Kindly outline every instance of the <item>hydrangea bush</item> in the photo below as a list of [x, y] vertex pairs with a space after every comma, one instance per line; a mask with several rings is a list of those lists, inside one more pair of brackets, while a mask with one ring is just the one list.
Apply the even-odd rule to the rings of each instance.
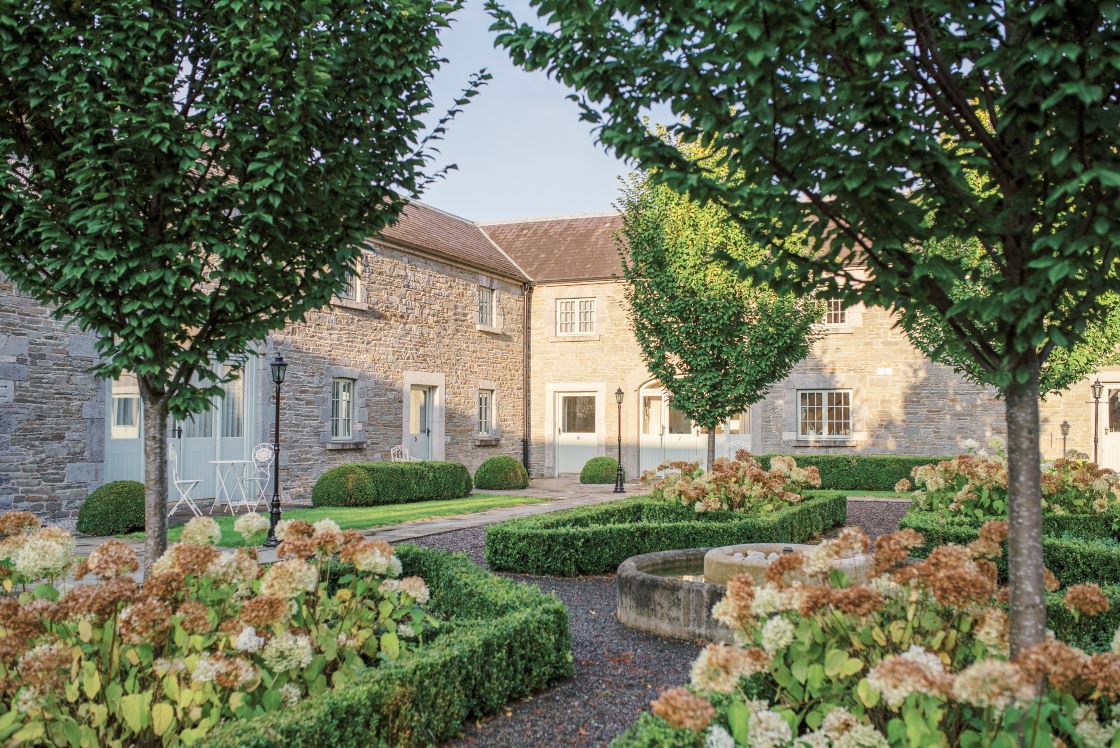
[[[262, 567], [252, 547], [224, 553], [214, 547], [221, 530], [209, 516], [190, 520], [177, 543], [152, 565], [142, 585], [131, 576], [140, 565], [129, 544], [111, 539], [76, 563], [73, 540], [52, 528], [39, 528], [35, 516], [19, 512], [0, 516], [0, 549], [6, 594], [0, 601], [0, 739], [5, 744], [88, 746], [192, 745], [224, 720], [243, 719], [289, 706], [331, 688], [341, 687], [384, 660], [395, 660], [439, 625], [424, 609], [430, 593], [420, 577], [398, 578], [402, 568], [390, 545], [352, 531], [343, 532], [329, 519], [313, 524], [298, 520], [277, 525], [279, 562]], [[259, 515], [238, 518], [237, 530], [258, 541], [269, 523]], [[77, 580], [94, 580], [65, 587], [59, 581], [72, 571]]]
[[820, 487], [822, 481], [817, 467], [800, 468], [792, 457], [776, 456], [772, 458], [769, 470], [763, 468], [749, 451], [738, 450], [734, 460], [719, 458], [714, 461], [710, 472], [705, 473], [697, 462], [672, 462], [659, 466], [657, 471], [645, 471], [641, 481], [655, 499], [674, 501], [698, 511], [773, 512], [802, 501], [804, 489]]
[[[810, 554], [786, 554], [771, 565], [761, 586], [745, 575], [734, 577], [712, 613], [735, 631], [735, 644], [709, 644], [693, 664], [690, 687], [668, 690], [652, 703], [653, 712], [674, 727], [697, 732], [709, 748], [845, 747], [952, 745], [971, 746], [1110, 746], [1120, 738], [1120, 632], [1110, 652], [1090, 655], [1052, 638], [1010, 658], [1005, 588], [998, 587], [995, 564], [1007, 531], [1006, 522], [985, 523], [978, 540], [967, 546], [940, 546], [925, 560], [907, 565], [909, 551], [925, 541], [911, 529], [877, 539], [870, 583], [852, 585], [841, 571], [828, 571], [833, 558], [870, 549], [866, 538], [858, 528], [848, 528]], [[1065, 605], [1078, 617], [1106, 613], [1110, 603], [1095, 585], [1076, 585], [1064, 590]]]
[[[993, 453], [966, 445], [966, 453], [952, 459], [914, 468], [912, 474], [913, 482], [905, 479], [896, 484], [896, 490], [903, 492], [914, 490], [914, 501], [917, 508], [928, 511], [946, 511], [976, 519], [999, 518], [1007, 515], [1007, 465], [1000, 441], [994, 440], [988, 444]], [[1043, 510], [1052, 514], [1100, 514], [1120, 510], [1120, 475], [1084, 460], [1074, 459], [1060, 459], [1044, 467], [1042, 476]]]

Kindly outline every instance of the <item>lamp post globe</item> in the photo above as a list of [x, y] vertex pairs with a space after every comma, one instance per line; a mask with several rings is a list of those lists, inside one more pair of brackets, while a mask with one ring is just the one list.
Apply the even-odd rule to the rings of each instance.
[[280, 417], [281, 387], [285, 379], [288, 364], [279, 352], [270, 364], [272, 378], [275, 388], [275, 412], [273, 453], [274, 489], [270, 507], [269, 530], [264, 546], [270, 548], [277, 546], [279, 542], [275, 533], [277, 525], [281, 519], [280, 486], [279, 474], [280, 464]]
[[622, 430], [621, 409], [624, 398], [624, 392], [620, 386], [615, 393], [618, 414], [617, 431], [617, 453], [616, 480], [614, 490], [615, 493], [624, 493], [624, 479], [622, 463]]

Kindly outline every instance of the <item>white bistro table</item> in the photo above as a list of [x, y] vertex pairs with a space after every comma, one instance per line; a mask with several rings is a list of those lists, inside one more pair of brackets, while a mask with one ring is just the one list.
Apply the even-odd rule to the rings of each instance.
[[[209, 513], [212, 514], [215, 508], [224, 503], [232, 515], [236, 512], [236, 508], [247, 506], [249, 502], [245, 494], [242, 477], [245, 465], [251, 464], [251, 460], [237, 459], [211, 460], [216, 469], [216, 477], [215, 498]], [[240, 500], [236, 502], [233, 493], [234, 489], [240, 493]], [[230, 485], [231, 480], [233, 484], [233, 489]]]

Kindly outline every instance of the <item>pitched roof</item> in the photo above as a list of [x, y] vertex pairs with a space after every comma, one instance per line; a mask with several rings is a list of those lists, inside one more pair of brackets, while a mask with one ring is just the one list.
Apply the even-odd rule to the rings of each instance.
[[479, 223], [480, 228], [536, 282], [605, 279], [621, 275], [621, 265], [613, 234], [622, 226], [619, 214], [600, 215], [548, 218], [503, 222]]
[[409, 201], [401, 215], [395, 223], [380, 234], [387, 241], [405, 248], [429, 253], [519, 280], [529, 280], [525, 272], [474, 223], [417, 201]]

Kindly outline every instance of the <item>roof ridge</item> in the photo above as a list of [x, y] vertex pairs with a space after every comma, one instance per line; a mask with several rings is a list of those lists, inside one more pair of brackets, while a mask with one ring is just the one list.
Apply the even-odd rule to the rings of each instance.
[[608, 212], [560, 215], [489, 221], [476, 221], [475, 224], [479, 226], [491, 226], [538, 222], [548, 221], [569, 220], [573, 220], [587, 218], [598, 218], [615, 217], [621, 214], [616, 211], [610, 211]]
[[412, 204], [416, 204], [476, 227], [477, 222], [435, 206], [418, 199], [405, 197], [406, 201]]

